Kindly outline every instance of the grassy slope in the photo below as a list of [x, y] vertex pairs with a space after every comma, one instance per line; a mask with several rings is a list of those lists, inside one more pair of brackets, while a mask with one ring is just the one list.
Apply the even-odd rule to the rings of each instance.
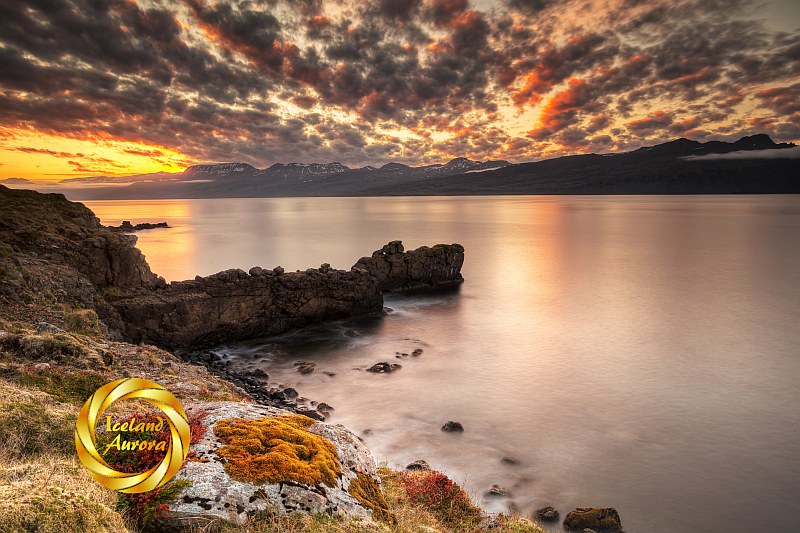
[[[157, 380], [174, 392], [183, 403], [190, 403], [194, 398], [228, 400], [243, 399], [242, 392], [226, 382], [208, 374], [204, 368], [185, 364], [170, 354], [156, 348], [109, 341], [99, 332], [85, 334], [86, 321], [63, 320], [62, 325], [74, 328], [60, 333], [37, 333], [27, 324], [0, 320], [0, 436], [0, 533], [34, 529], [40, 532], [109, 531], [137, 531], [133, 520], [117, 511], [117, 496], [95, 483], [78, 463], [74, 449], [73, 430], [78, 408], [100, 384], [122, 377], [139, 376]], [[428, 474], [403, 473], [384, 468], [380, 470], [385, 496], [397, 521], [396, 525], [305, 516], [255, 517], [246, 528], [223, 524], [222, 531], [351, 532], [366, 531], [431, 532], [480, 531], [492, 527], [493, 531], [539, 533], [540, 529], [529, 521], [518, 517], [503, 517], [490, 523], [471, 502], [442, 514], [441, 505], [432, 505], [437, 493], [421, 502], [410, 497], [407, 482]]]

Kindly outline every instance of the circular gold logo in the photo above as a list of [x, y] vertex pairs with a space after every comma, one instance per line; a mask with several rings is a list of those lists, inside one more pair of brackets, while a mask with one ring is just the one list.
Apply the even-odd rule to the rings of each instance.
[[[157, 383], [139, 378], [128, 378], [111, 382], [98, 389], [86, 402], [79, 413], [76, 425], [75, 438], [77, 451], [80, 461], [92, 477], [107, 488], [124, 493], [141, 493], [151, 491], [165, 484], [178, 472], [187, 456], [190, 442], [190, 429], [187, 416], [175, 396]], [[116, 471], [109, 466], [96, 449], [95, 430], [97, 422], [110, 405], [117, 401], [127, 399], [140, 399], [160, 409], [166, 416], [170, 429], [171, 438], [165, 456], [161, 462], [147, 471], [139, 473], [129, 473]]]

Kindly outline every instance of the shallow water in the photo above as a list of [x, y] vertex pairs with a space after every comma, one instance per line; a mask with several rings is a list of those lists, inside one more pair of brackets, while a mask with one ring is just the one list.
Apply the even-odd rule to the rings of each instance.
[[[389, 240], [402, 239], [408, 249], [425, 244], [460, 242], [466, 247], [465, 282], [459, 291], [409, 296], [386, 296], [386, 305], [396, 309], [388, 317], [227, 348], [242, 368], [263, 366], [273, 380], [297, 387], [302, 395], [334, 405], [333, 420], [362, 435], [379, 460], [398, 467], [422, 458], [463, 484], [477, 501], [497, 511], [507, 509], [510, 500], [484, 500], [483, 493], [495, 482], [513, 490], [513, 503], [525, 512], [551, 504], [563, 513], [577, 506], [615, 506], [627, 532], [710, 531], [793, 531], [800, 508], [800, 386], [800, 196], [586, 197], [545, 197], [228, 199], [85, 202], [107, 223], [168, 220], [174, 229], [139, 232], [139, 244], [154, 270], [169, 280], [257, 265], [303, 269], [325, 262], [345, 269]], [[403, 368], [389, 375], [373, 375], [362, 370], [378, 361], [400, 362]], [[291, 367], [298, 358], [317, 362], [315, 373], [301, 377]], [[438, 429], [449, 419], [464, 423], [464, 434], [445, 434]], [[500, 463], [506, 454], [521, 460], [517, 467]], [[394, 357], [423, 347], [421, 357]], [[343, 333], [353, 326], [363, 334], [352, 339]]]

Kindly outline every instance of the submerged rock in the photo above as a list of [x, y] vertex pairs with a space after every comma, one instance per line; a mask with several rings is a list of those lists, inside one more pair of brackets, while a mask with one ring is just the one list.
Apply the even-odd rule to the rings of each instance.
[[445, 432], [463, 432], [464, 430], [463, 426], [461, 423], [453, 421], [449, 421], [442, 426], [441, 430]]
[[494, 484], [490, 489], [484, 496], [491, 497], [509, 497], [512, 495], [510, 490], [500, 485]]
[[622, 531], [621, 521], [618, 512], [613, 508], [578, 508], [573, 511], [569, 512], [565, 518], [563, 524], [566, 529], [571, 531], [589, 528], [599, 532], [618, 533]]
[[551, 522], [559, 520], [560, 515], [558, 510], [551, 506], [547, 506], [539, 509], [535, 511], [535, 514], [538, 519], [545, 522]]
[[376, 373], [390, 373], [402, 367], [401, 365], [397, 364], [392, 364], [385, 362], [381, 362], [375, 364], [366, 370], [369, 372]]
[[[285, 514], [295, 512], [341, 517], [393, 521], [382, 495], [374, 458], [364, 444], [344, 426], [311, 421], [288, 411], [270, 407], [233, 402], [207, 402], [188, 408], [207, 412], [204, 422], [209, 428], [197, 444], [190, 447], [195, 455], [177, 474], [176, 479], [191, 482], [178, 499], [169, 505], [169, 517], [163, 527], [207, 526], [216, 519], [245, 525], [254, 513]], [[276, 439], [284, 443], [279, 451], [267, 446], [261, 451], [251, 449], [244, 455], [237, 453], [238, 439], [249, 431], [268, 439]], [[298, 448], [298, 456], [289, 451], [293, 447]], [[288, 452], [285, 458], [270, 456]]]
[[502, 463], [510, 465], [518, 465], [520, 461], [515, 458], [508, 456], [504, 456], [501, 460]]
[[298, 361], [294, 363], [294, 365], [298, 373], [305, 375], [312, 373], [316, 369], [316, 364], [312, 362], [302, 361]]

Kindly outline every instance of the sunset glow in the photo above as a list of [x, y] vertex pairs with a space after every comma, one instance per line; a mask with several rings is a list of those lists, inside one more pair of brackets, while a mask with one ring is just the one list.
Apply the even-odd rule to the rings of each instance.
[[243, 161], [261, 168], [277, 162], [341, 162], [350, 166], [379, 165], [392, 161], [421, 165], [461, 157], [523, 161], [568, 154], [625, 150], [678, 137], [731, 140], [755, 132], [769, 133], [776, 141], [800, 141], [800, 9], [795, 1], [772, 0], [759, 7], [740, 0], [629, 1], [571, 0], [419, 0], [226, 2], [146, 0], [98, 3], [85, 0], [61, 0], [57, 6], [11, 0], [0, 9], [0, 178], [18, 177], [46, 181], [99, 175], [118, 176], [166, 171], [175, 173], [196, 162]]

